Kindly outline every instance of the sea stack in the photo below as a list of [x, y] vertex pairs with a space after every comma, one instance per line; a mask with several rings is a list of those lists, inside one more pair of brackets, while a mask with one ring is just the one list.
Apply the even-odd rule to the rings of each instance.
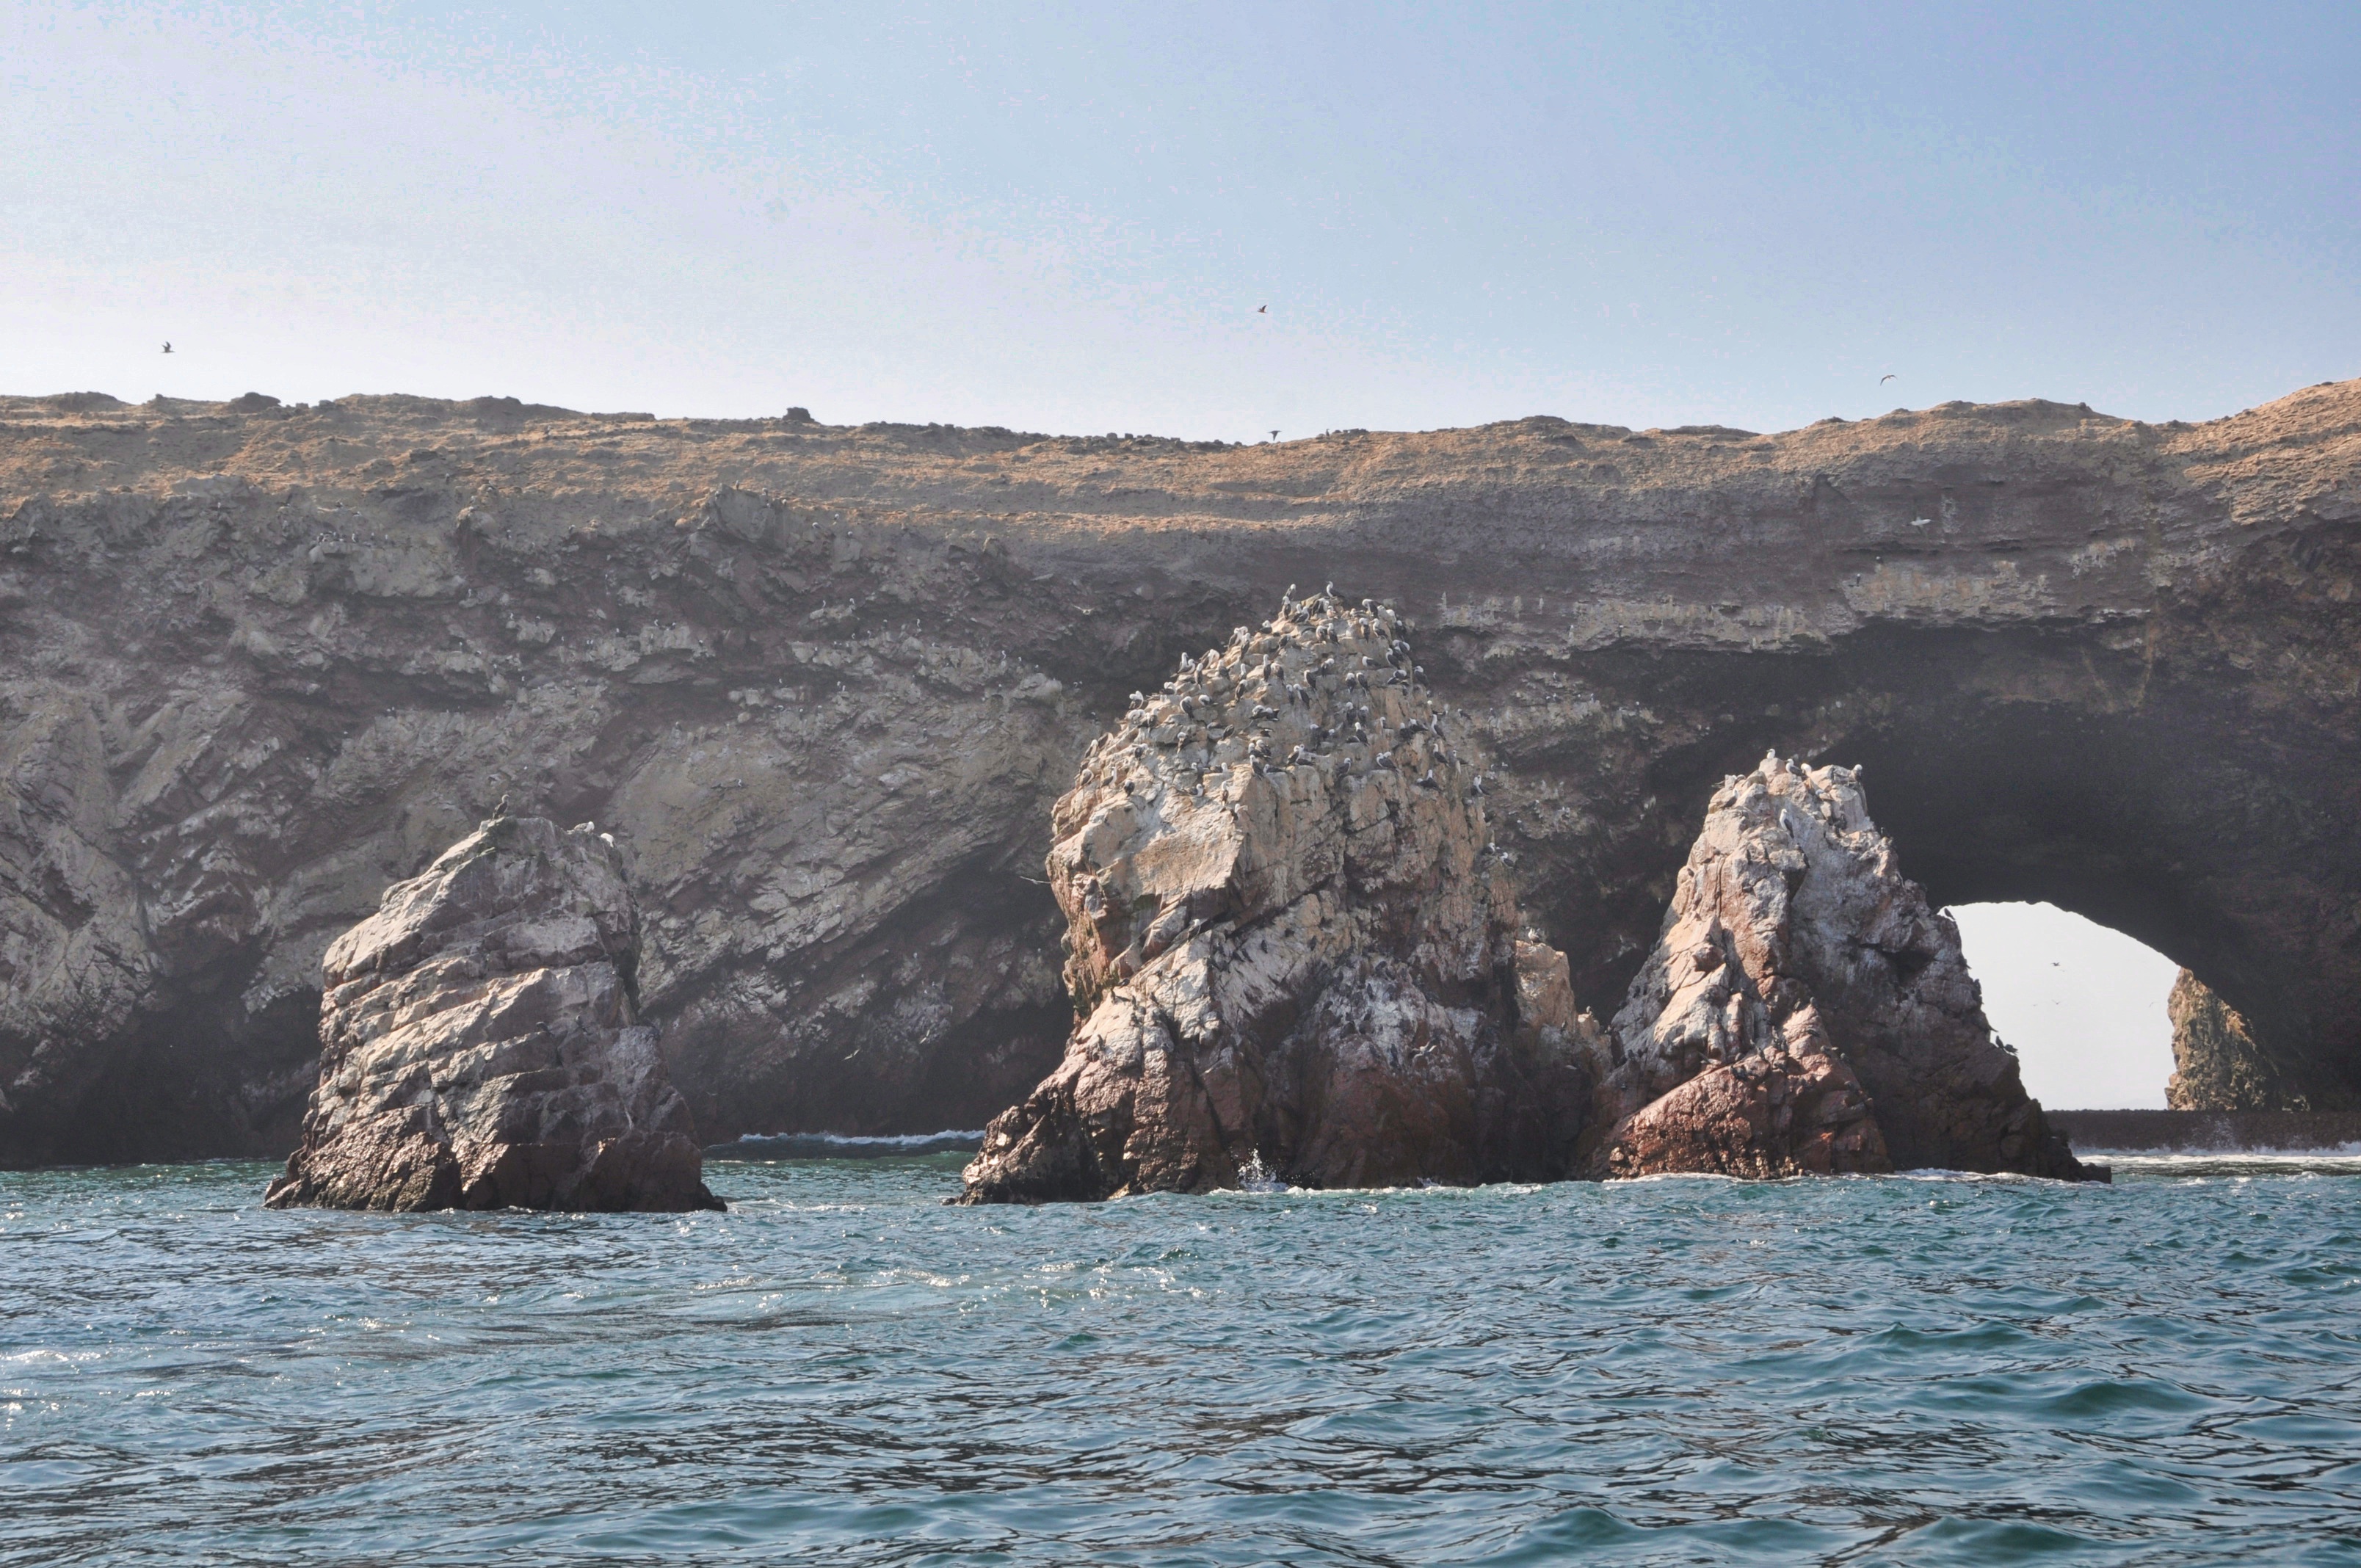
[[1841, 767], [1811, 768], [1770, 755], [1752, 773], [1723, 781], [1683, 870], [1658, 942], [1634, 981], [1608, 1036], [1612, 1057], [1595, 1115], [1591, 1173], [1609, 1177], [1693, 1170], [1758, 1176], [1942, 1168], [2103, 1180], [2103, 1170], [2080, 1166], [2022, 1085], [2015, 1056], [1994, 1038], [1953, 923], [1900, 871], [1892, 844], [1870, 819], [1859, 773]]
[[2301, 1111], [2310, 1109], [2304, 1097], [2288, 1094], [2276, 1070], [2258, 1048], [2249, 1022], [2184, 968], [2179, 971], [2168, 1000], [2168, 1014], [2172, 1025], [2175, 1069], [2167, 1086], [2167, 1104], [2170, 1109], [2187, 1111]]
[[598, 1211], [680, 1211], [722, 1207], [701, 1181], [701, 1156], [685, 1102], [668, 1081], [655, 1030], [637, 1018], [638, 917], [615, 842], [588, 824], [564, 831], [544, 818], [503, 817], [488, 820], [413, 879], [388, 889], [379, 911], [334, 943], [324, 960], [320, 1077], [304, 1122], [302, 1142], [266, 1196], [266, 1203], [397, 1211], [506, 1208]]
[[965, 1177], [964, 1202], [1035, 1201], [1234, 1187], [1261, 1172], [1296, 1185], [1335, 1187], [1555, 1179], [1575, 1172], [1582, 1113], [1593, 1091], [1597, 1025], [1575, 1011], [1563, 955], [1526, 939], [1506, 865], [1489, 838], [1471, 727], [1438, 706], [1424, 686], [1396, 614], [1365, 601], [1356, 609], [1325, 594], [1284, 603], [1278, 618], [1192, 661], [1154, 695], [1136, 695], [1120, 726], [1095, 743], [1055, 810], [1047, 880], [1069, 924], [1065, 976], [1078, 1016], [1063, 1061], [1025, 1102], [995, 1118]]

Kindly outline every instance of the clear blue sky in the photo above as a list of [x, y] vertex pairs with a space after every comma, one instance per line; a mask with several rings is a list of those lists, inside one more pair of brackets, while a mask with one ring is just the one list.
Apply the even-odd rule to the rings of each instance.
[[805, 403], [829, 421], [890, 418], [1234, 437], [1335, 426], [1428, 427], [1544, 412], [1638, 424], [1714, 421], [1767, 429], [1956, 398], [2056, 397], [2142, 417], [2214, 416], [2361, 367], [2361, 5], [2231, 5], [968, 6], [622, 5], [474, 10], [434, 5], [72, 5], [14, 0], [0, 28], [0, 389], [317, 397], [357, 390], [511, 394], [581, 406], [740, 415]]
[[[2361, 5], [76, 5], [16, 0], [0, 16], [0, 391], [318, 398], [357, 391], [510, 395], [589, 408], [744, 416], [805, 404], [828, 422], [892, 419], [1239, 439], [1340, 426], [1423, 429], [1543, 412], [1636, 425], [1719, 422], [1764, 430], [1948, 400], [2045, 396], [2142, 418], [2212, 417], [2361, 369]], [[2163, 960], [2054, 912], [2012, 906], [1965, 918], [1997, 1020], [2052, 1102], [2160, 1103]]]

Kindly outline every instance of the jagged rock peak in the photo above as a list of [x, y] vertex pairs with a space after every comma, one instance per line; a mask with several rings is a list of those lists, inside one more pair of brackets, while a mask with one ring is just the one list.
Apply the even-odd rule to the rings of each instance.
[[1275, 620], [1181, 664], [1159, 692], [1136, 695], [1120, 725], [1093, 745], [1054, 813], [1048, 881], [1068, 921], [1066, 979], [1079, 1018], [1063, 1061], [1027, 1101], [996, 1119], [966, 1177], [965, 1201], [1036, 1201], [1235, 1186], [1250, 1168], [1303, 1185], [1341, 1186], [1566, 1175], [1589, 1086], [1584, 1046], [1596, 1027], [1575, 1014], [1563, 956], [1518, 936], [1522, 925], [1502, 858], [1490, 840], [1471, 729], [1431, 697], [1395, 611], [1324, 594], [1284, 600]]
[[1655, 945], [1613, 1022], [1593, 1166], [1600, 1175], [1683, 1169], [1774, 1175], [1804, 1171], [1938, 1168], [2076, 1178], [2087, 1175], [2023, 1089], [2015, 1055], [1993, 1037], [1953, 925], [1901, 871], [1891, 843], [1870, 818], [1859, 770], [1809, 766], [1770, 754], [1752, 773], [1727, 778], [1711, 800]]
[[2180, 970], [2168, 1000], [2175, 1067], [2166, 1091], [2169, 1108], [2188, 1111], [2309, 1111], [2308, 1099], [2288, 1093], [2278, 1072], [2257, 1048], [2250, 1023], [2186, 969]]
[[655, 1030], [637, 1019], [638, 918], [616, 843], [588, 823], [565, 832], [543, 817], [492, 817], [414, 878], [389, 888], [378, 911], [334, 943], [324, 960], [320, 1073], [298, 1149], [265, 1199], [273, 1207], [304, 1205], [403, 1211], [456, 1208], [671, 1211], [721, 1207], [701, 1181], [701, 1157], [684, 1102], [668, 1081]]

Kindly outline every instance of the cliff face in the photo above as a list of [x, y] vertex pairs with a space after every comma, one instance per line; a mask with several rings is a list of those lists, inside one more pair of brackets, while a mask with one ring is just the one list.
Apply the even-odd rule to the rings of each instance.
[[1346, 434], [1251, 449], [919, 427], [673, 421], [385, 397], [315, 408], [0, 400], [0, 1159], [16, 1162], [285, 1152], [314, 1075], [319, 964], [326, 944], [496, 806], [604, 825], [631, 845], [643, 896], [642, 999], [704, 1133], [977, 1126], [1052, 1069], [1072, 1017], [1055, 967], [1060, 913], [1038, 880], [1054, 800], [1125, 700], [1304, 582], [1400, 605], [1431, 687], [1499, 766], [1488, 806], [1542, 938], [1572, 957], [1572, 995], [1608, 1011], [1647, 953], [1706, 798], [1765, 750], [1866, 763], [1885, 828], [1934, 903], [2043, 898], [2122, 929], [2177, 958], [2249, 1022], [2259, 1059], [2317, 1108], [2355, 1104], [2361, 1072], [2361, 386], [2343, 383], [2202, 427], [2137, 425], [2054, 404], [1949, 407], [1762, 437], [1719, 430], [1639, 433], [1541, 419], [1435, 434]]
[[1121, 727], [1094, 743], [1054, 813], [1049, 884], [1068, 921], [1066, 981], [1081, 1014], [1059, 1069], [993, 1124], [965, 1176], [967, 1202], [1101, 1198], [1125, 1192], [1235, 1187], [1257, 1170], [1296, 1185], [1339, 1187], [1560, 1178], [1574, 1173], [1575, 1145], [1592, 1087], [1596, 1026], [1572, 1014], [1562, 954], [1519, 941], [1516, 894], [1485, 820], [1479, 758], [1455, 744], [1455, 718], [1433, 702], [1390, 609], [1345, 607], [1325, 594], [1285, 606], [1271, 624], [1234, 637], [1127, 709]]

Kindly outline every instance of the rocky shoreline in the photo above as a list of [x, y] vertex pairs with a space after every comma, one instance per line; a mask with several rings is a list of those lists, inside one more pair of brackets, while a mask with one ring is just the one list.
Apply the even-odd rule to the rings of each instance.
[[1290, 581], [1337, 579], [1394, 609], [1462, 755], [1486, 755], [1486, 821], [1521, 888], [1519, 937], [1565, 955], [1569, 1004], [1612, 1015], [1652, 952], [1706, 800], [1763, 753], [1866, 766], [1886, 834], [1930, 905], [2047, 898], [2169, 952], [2239, 1022], [2182, 1064], [2191, 1090], [2332, 1111], [2361, 1103], [2360, 846], [2344, 828], [2361, 808], [2361, 389], [2347, 382], [2203, 425], [2137, 424], [2062, 404], [1956, 405], [1769, 435], [1519, 421], [1466, 432], [1347, 433], [1264, 447], [800, 421], [658, 421], [485, 400], [355, 398], [326, 406], [0, 398], [0, 1164], [285, 1154], [319, 1077], [322, 959], [332, 943], [498, 806], [603, 827], [631, 852], [642, 930], [638, 993], [702, 1137], [798, 1131], [879, 1135], [982, 1125], [1057, 1069], [1072, 1021], [1056, 951], [1066, 917], [1039, 877], [1054, 806], [1094, 739], [1189, 653], [1267, 613]]
[[1057, 803], [1047, 871], [1068, 925], [1066, 978], [1078, 1016], [1063, 1063], [1026, 1100], [994, 1121], [964, 1177], [964, 1202], [1032, 1201], [1236, 1187], [1249, 1171], [1299, 1186], [1345, 1187], [1553, 1179], [1574, 1174], [1597, 1025], [1574, 1014], [1563, 954], [1517, 938], [1522, 923], [1510, 877], [1486, 824], [1479, 766], [1455, 745], [1455, 719], [1425, 691], [1396, 613], [1366, 600], [1356, 609], [1325, 593], [1284, 604], [1277, 620], [1191, 660], [1086, 754], [1075, 787]]

